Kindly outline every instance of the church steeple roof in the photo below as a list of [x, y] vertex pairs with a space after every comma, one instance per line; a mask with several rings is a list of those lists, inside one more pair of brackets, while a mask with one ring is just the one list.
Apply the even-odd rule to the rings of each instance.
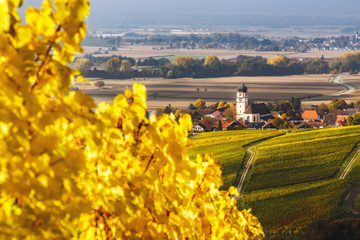
[[237, 90], [238, 92], [242, 92], [246, 93], [247, 92], [247, 88], [244, 83], [241, 83]]

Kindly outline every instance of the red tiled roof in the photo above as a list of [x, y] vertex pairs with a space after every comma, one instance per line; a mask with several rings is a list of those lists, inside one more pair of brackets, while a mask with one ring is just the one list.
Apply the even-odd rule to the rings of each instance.
[[226, 120], [226, 121], [222, 121], [222, 127], [225, 128], [226, 128], [234, 122], [236, 121]]
[[318, 119], [318, 115], [316, 111], [317, 110], [306, 110], [302, 113], [301, 117], [305, 120], [306, 119], [316, 120]]
[[214, 119], [217, 121], [225, 119], [224, 118], [221, 114]]
[[349, 116], [347, 115], [337, 115], [336, 123], [344, 122], [347, 121], [347, 120]]

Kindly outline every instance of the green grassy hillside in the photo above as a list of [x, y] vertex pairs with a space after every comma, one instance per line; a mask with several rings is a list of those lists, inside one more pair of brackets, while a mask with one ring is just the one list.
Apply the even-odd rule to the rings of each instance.
[[187, 151], [191, 159], [195, 159], [197, 154], [201, 154], [210, 153], [218, 160], [222, 167], [223, 184], [222, 189], [228, 189], [232, 185], [237, 186], [235, 179], [243, 163], [246, 150], [244, 146], [245, 146], [257, 141], [282, 134], [281, 132], [273, 131], [265, 131], [261, 130], [257, 131], [226, 131], [202, 133], [193, 139], [194, 146]]
[[236, 178], [245, 161], [246, 146], [254, 144], [257, 154], [246, 183], [243, 199], [239, 201], [239, 207], [252, 208], [252, 212], [258, 217], [268, 234], [275, 234], [283, 232], [293, 233], [305, 228], [310, 224], [319, 221], [330, 221], [335, 219], [350, 216], [342, 207], [343, 199], [356, 182], [360, 183], [360, 160], [356, 163], [344, 181], [338, 178], [360, 146], [360, 126], [352, 127], [335, 128], [316, 130], [296, 131], [283, 135], [276, 131], [255, 131], [251, 130], [204, 133], [194, 138], [194, 147], [189, 150], [190, 157], [194, 158], [196, 154], [211, 153], [217, 158], [223, 169], [224, 188], [238, 184], [239, 176]]
[[339, 174], [347, 163], [357, 150], [357, 145], [360, 141], [360, 127], [345, 127], [310, 131], [288, 134], [265, 141], [256, 146], [258, 151], [255, 163], [251, 171], [251, 177], [245, 188], [244, 202], [247, 207], [251, 207], [253, 211], [268, 232], [277, 232], [287, 230], [298, 230], [317, 220], [327, 219], [331, 220], [346, 214], [340, 206], [342, 199], [350, 187], [350, 180], [342, 180], [338, 179]]

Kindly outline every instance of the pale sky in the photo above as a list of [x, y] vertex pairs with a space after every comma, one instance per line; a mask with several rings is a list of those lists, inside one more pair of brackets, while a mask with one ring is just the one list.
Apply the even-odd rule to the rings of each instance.
[[94, 14], [104, 14], [107, 12], [111, 13], [116, 12], [120, 14], [127, 14], [146, 13], [150, 14], [157, 13], [195, 13], [199, 12], [214, 13], [222, 12], [223, 14], [230, 13], [246, 13], [250, 14], [261, 13], [302, 13], [320, 14], [329, 13], [341, 13], [339, 14], [350, 13], [355, 14], [360, 12], [360, 0], [295, 0], [220, 0], [163, 0], [90, 0]]

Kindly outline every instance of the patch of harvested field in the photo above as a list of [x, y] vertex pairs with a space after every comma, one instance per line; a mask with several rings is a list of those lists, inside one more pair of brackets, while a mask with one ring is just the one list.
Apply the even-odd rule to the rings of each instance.
[[[140, 83], [146, 85], [148, 96], [148, 103], [149, 109], [153, 109], [166, 106], [170, 104], [175, 107], [185, 108], [199, 98], [204, 99], [208, 105], [221, 101], [234, 102], [238, 85], [243, 82], [248, 88], [249, 99], [259, 102], [264, 102], [278, 100], [286, 100], [292, 97], [299, 98], [305, 98], [311, 96], [325, 95], [343, 90], [335, 84], [327, 81], [331, 75], [296, 75], [294, 76], [268, 77], [230, 77], [218, 78], [196, 79], [189, 78], [175, 79], [151, 78], [147, 79], [117, 80], [103, 80], [105, 83], [105, 88], [99, 89], [89, 84], [85, 84], [86, 93], [94, 97], [97, 102], [101, 101], [112, 102], [114, 97], [118, 94], [123, 92], [126, 88], [130, 88], [135, 83]], [[76, 83], [76, 87], [82, 90], [82, 83]], [[100, 79], [92, 78], [91, 81], [95, 82]]]

